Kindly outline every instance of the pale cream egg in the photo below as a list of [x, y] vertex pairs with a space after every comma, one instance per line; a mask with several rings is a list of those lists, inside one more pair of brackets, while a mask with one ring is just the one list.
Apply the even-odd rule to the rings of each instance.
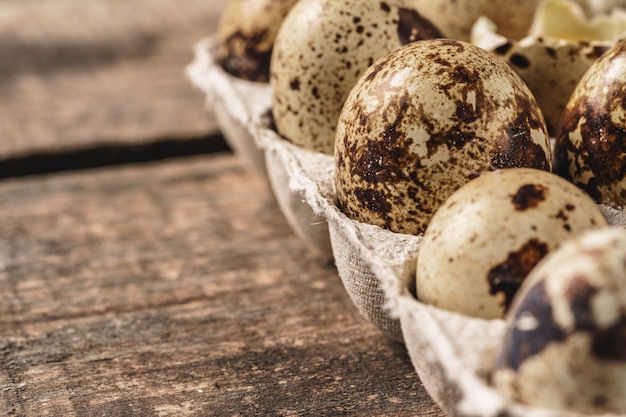
[[273, 98], [273, 114], [278, 133], [295, 144], [309, 150], [329, 154], [333, 154], [336, 126], [343, 104], [349, 92], [363, 72], [380, 57], [412, 41], [441, 36], [438, 30], [414, 10], [398, 6], [398, 2], [371, 0], [300, 0], [288, 14], [277, 36], [271, 61], [271, 83]]
[[490, 319], [503, 317], [518, 289], [538, 262], [561, 243], [590, 229], [608, 226], [599, 209], [587, 195], [571, 183], [554, 174], [536, 169], [519, 168], [500, 170], [486, 173], [462, 187], [447, 200], [435, 214], [424, 235], [418, 255], [416, 275], [417, 296], [422, 302], [466, 315]]

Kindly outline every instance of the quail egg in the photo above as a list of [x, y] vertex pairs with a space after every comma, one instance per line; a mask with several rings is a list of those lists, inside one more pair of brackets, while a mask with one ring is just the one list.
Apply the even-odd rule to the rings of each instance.
[[463, 41], [447, 39], [435, 39], [411, 43], [383, 57], [367, 70], [351, 92], [342, 110], [337, 127], [335, 158], [335, 181], [338, 205], [347, 216], [355, 220], [380, 226], [399, 233], [422, 234], [436, 210], [456, 189], [484, 172], [501, 168], [528, 167], [549, 171], [551, 167], [551, 151], [544, 119], [533, 96], [518, 75], [505, 63], [486, 51]]
[[292, 142], [309, 150], [329, 154], [333, 153], [337, 121], [343, 104], [349, 92], [360, 76], [377, 58], [411, 41], [439, 36], [439, 31], [429, 22], [412, 9], [398, 7], [394, 1], [363, 0], [301, 0], [291, 9], [278, 34], [271, 60], [271, 83], [273, 98], [273, 114], [278, 133]]
[[590, 194], [595, 201], [616, 208], [623, 208], [626, 204], [626, 41], [620, 41], [589, 68], [574, 91], [562, 116], [560, 131], [555, 142], [554, 166], [555, 172], [570, 180]]
[[565, 240], [592, 228], [607, 227], [606, 222], [601, 212], [591, 199], [573, 184], [549, 172], [533, 169], [519, 168], [488, 172], [457, 190], [435, 214], [424, 235], [418, 256], [416, 278], [417, 297], [423, 302], [437, 307], [471, 316], [490, 319], [503, 317], [520, 285], [536, 264], [548, 253]]
[[287, 13], [298, 0], [230, 0], [222, 14], [218, 26], [218, 32], [219, 46], [217, 56], [218, 63], [223, 67], [225, 71], [241, 79], [256, 82], [268, 82], [270, 61], [271, 54], [275, 38], [281, 23]]
[[416, 9], [441, 29], [448, 37], [468, 41], [470, 37], [471, 27], [478, 18], [484, 16], [495, 22], [502, 30], [502, 35], [515, 39], [520, 39], [527, 35], [536, 9], [541, 0], [525, 0], [521, 1], [501, 0], [410, 0]]
[[521, 40], [510, 39], [497, 32], [499, 28], [491, 21], [484, 17], [477, 20], [472, 29], [472, 43], [490, 51], [507, 61], [527, 84], [537, 100], [544, 115], [551, 136], [556, 135], [559, 122], [568, 101], [578, 82], [591, 65], [605, 52], [613, 46], [626, 30], [626, 13], [616, 11], [610, 15], [599, 15], [589, 18], [585, 16], [579, 4], [569, 0], [545, 0], [538, 9], [530, 33]]
[[535, 406], [557, 410], [598, 415], [605, 413], [626, 414], [626, 230], [607, 228], [588, 232], [567, 242], [544, 258], [530, 274], [515, 299], [507, 321], [507, 328], [493, 376], [494, 385], [510, 399]]

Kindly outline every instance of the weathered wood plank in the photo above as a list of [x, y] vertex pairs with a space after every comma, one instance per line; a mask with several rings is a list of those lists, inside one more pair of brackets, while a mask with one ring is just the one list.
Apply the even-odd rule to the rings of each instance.
[[87, 2], [72, 0], [8, 0], [0, 2], [0, 158], [31, 153], [53, 152], [106, 144], [135, 144], [167, 138], [201, 137], [216, 131], [217, 125], [212, 115], [204, 109], [204, 96], [185, 79], [184, 68], [193, 58], [192, 46], [199, 40], [215, 31], [218, 17], [227, 0], [91, 0]]
[[349, 300], [333, 266], [322, 263], [305, 250], [284, 221], [264, 182], [249, 172], [234, 155], [216, 155], [173, 161], [0, 182], [0, 360], [0, 415], [35, 416], [139, 415], [144, 416], [300, 415], [442, 415], [423, 389], [402, 346], [388, 339], [360, 317]]

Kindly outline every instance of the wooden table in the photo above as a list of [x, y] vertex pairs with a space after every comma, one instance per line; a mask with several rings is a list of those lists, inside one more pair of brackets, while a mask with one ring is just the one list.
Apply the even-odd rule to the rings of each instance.
[[130, 2], [119, 0], [48, 0], [10, 0], [0, 3], [0, 219], [0, 416], [132, 416], [363, 415], [443, 415], [422, 387], [403, 346], [388, 339], [356, 313], [333, 267], [310, 255], [286, 224], [266, 184], [226, 147], [209, 112], [204, 109], [204, 97], [184, 78], [183, 69], [190, 62], [193, 43], [213, 31], [224, 0], [145, 0]]

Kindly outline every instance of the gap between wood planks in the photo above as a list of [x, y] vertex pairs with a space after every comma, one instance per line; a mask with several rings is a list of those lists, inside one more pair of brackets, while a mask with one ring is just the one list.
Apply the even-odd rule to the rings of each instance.
[[58, 152], [43, 152], [0, 159], [0, 180], [12, 178], [81, 170], [126, 164], [150, 162], [160, 160], [223, 152], [232, 152], [221, 134], [217, 133], [205, 136], [188, 138], [164, 138], [149, 143], [137, 144], [105, 144], [83, 149], [68, 149]]

